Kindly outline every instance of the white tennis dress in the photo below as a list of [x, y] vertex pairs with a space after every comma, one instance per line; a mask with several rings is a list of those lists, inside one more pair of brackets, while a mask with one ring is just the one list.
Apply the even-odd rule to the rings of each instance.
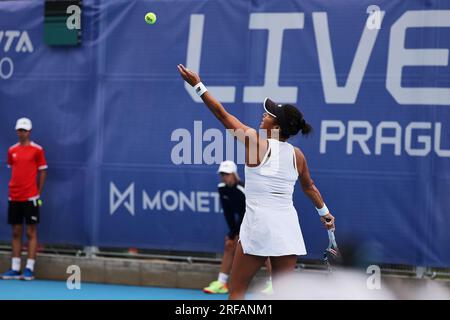
[[294, 186], [298, 178], [294, 148], [291, 144], [268, 138], [269, 147], [260, 165], [256, 167], [245, 166], [245, 178], [246, 210], [240, 230], [240, 240], [244, 254], [263, 256], [306, 255], [306, 249], [299, 223], [297, 212], [293, 204], [293, 196]]

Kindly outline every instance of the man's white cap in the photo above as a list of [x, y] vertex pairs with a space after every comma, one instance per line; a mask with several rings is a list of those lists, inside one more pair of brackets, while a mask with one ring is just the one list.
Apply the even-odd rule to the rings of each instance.
[[17, 130], [21, 129], [29, 131], [32, 129], [32, 123], [30, 119], [26, 118], [19, 118], [16, 123], [15, 130]]
[[226, 160], [221, 163], [217, 172], [220, 173], [226, 173], [228, 174], [233, 173], [237, 173], [237, 166], [234, 162], [230, 160]]

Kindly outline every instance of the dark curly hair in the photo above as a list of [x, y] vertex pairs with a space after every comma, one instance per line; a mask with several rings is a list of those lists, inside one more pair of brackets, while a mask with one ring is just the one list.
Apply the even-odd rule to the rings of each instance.
[[280, 126], [281, 130], [280, 135], [283, 138], [288, 138], [297, 135], [300, 131], [304, 137], [312, 132], [312, 126], [306, 122], [302, 113], [294, 106], [289, 104], [283, 105], [284, 115], [284, 121], [277, 122]]

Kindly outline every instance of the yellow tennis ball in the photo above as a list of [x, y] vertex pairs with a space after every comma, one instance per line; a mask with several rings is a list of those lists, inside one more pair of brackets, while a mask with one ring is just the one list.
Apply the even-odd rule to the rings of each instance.
[[154, 24], [156, 21], [156, 17], [155, 13], [151, 12], [150, 12], [145, 15], [145, 21], [149, 24]]

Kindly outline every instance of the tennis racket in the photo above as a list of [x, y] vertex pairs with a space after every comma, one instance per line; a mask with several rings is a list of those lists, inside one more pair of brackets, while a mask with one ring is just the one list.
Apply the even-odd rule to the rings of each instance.
[[327, 230], [328, 233], [329, 243], [328, 247], [325, 250], [323, 254], [323, 259], [327, 268], [329, 272], [333, 272], [333, 266], [337, 265], [341, 263], [341, 257], [336, 241], [334, 231], [334, 229]]

